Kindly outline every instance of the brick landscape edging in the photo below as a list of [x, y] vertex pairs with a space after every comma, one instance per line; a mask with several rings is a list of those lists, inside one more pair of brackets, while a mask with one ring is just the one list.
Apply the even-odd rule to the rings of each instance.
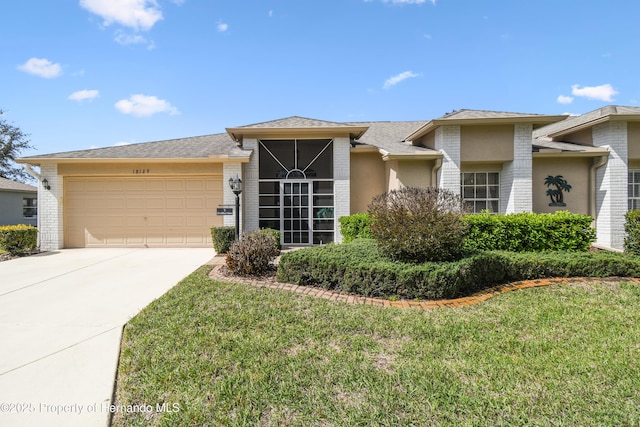
[[212, 279], [249, 285], [261, 288], [283, 290], [330, 300], [356, 304], [376, 305], [385, 307], [414, 308], [426, 310], [442, 307], [462, 307], [476, 304], [503, 293], [521, 289], [545, 286], [562, 283], [567, 284], [581, 282], [631, 282], [640, 284], [640, 278], [622, 278], [618, 277], [600, 278], [573, 277], [567, 278], [549, 278], [519, 281], [495, 286], [466, 297], [442, 300], [406, 300], [392, 301], [387, 299], [367, 297], [342, 293], [321, 288], [291, 284], [238, 276], [226, 276], [219, 271], [224, 266], [219, 264], [214, 266], [209, 275]]

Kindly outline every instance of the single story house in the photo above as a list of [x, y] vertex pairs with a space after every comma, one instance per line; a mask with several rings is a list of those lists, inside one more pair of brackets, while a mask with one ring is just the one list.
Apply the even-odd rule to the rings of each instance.
[[19, 162], [40, 167], [40, 180], [47, 178], [50, 189], [39, 187], [40, 207], [39, 223], [41, 248], [130, 246], [135, 247], [185, 247], [210, 245], [210, 226], [235, 225], [234, 215], [217, 215], [235, 204], [235, 196], [227, 182], [238, 175], [242, 180], [240, 219], [242, 232], [267, 227], [282, 230], [283, 245], [310, 245], [341, 241], [337, 218], [365, 210], [374, 195], [405, 186], [446, 188], [462, 195], [474, 212], [485, 210], [502, 213], [570, 211], [594, 216], [599, 245], [621, 249], [624, 241], [624, 213], [631, 208], [640, 208], [640, 107], [608, 106], [579, 116], [530, 114], [461, 109], [427, 121], [351, 122], [339, 123], [299, 117], [293, 117], [226, 129], [226, 133], [87, 150], [22, 157]]
[[16, 225], [23, 224], [37, 226], [37, 216], [38, 212], [37, 205], [37, 196], [38, 188], [34, 186], [0, 177], [0, 226], [5, 225]]

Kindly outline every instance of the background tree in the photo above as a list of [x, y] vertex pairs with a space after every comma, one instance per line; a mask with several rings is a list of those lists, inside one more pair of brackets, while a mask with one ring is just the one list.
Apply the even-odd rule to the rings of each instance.
[[31, 176], [27, 174], [23, 168], [15, 163], [15, 160], [23, 150], [32, 149], [28, 136], [19, 128], [7, 122], [3, 117], [4, 111], [0, 109], [0, 177], [20, 181], [27, 181], [32, 180]]

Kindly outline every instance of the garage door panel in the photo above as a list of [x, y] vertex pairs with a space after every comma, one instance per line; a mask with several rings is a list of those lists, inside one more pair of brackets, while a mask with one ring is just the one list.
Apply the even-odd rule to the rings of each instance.
[[222, 180], [219, 176], [183, 178], [143, 177], [103, 177], [99, 178], [79, 177], [65, 177], [65, 215], [65, 247], [103, 247], [107, 246], [156, 247], [167, 247], [196, 246], [207, 247], [211, 246], [210, 227], [223, 224], [222, 217], [215, 215], [216, 207], [222, 203]]
[[163, 198], [157, 197], [147, 197], [145, 201], [145, 205], [147, 209], [164, 209], [165, 207], [165, 201]]
[[185, 189], [185, 185], [184, 180], [180, 180], [170, 179], [166, 181], [166, 190], [169, 191], [174, 191], [183, 192]]

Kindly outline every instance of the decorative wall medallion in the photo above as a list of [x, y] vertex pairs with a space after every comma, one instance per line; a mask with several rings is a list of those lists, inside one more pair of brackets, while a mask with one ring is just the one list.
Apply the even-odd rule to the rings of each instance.
[[551, 201], [548, 206], [566, 206], [566, 203], [564, 203], [564, 192], [570, 192], [572, 186], [566, 181], [562, 175], [553, 176], [549, 175], [545, 180], [545, 185], [548, 187], [556, 187], [554, 188], [549, 188], [545, 194], [550, 197]]

